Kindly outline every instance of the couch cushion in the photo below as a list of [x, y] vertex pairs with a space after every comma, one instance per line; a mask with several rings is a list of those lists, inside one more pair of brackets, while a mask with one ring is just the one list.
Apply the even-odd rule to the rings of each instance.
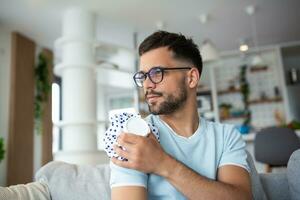
[[76, 200], [80, 200], [84, 199], [89, 200], [110, 200], [110, 185], [109, 187], [110, 172], [109, 165], [87, 166], [89, 165], [76, 165], [55, 161], [54, 161], [49, 163], [43, 167], [38, 171], [36, 175], [36, 179], [47, 184], [49, 188], [52, 200], [64, 200], [69, 199]]
[[[110, 170], [109, 165], [99, 165], [95, 167], [90, 166], [78, 165], [74, 165], [62, 162], [54, 161], [49, 163], [43, 167], [37, 172], [36, 177], [37, 180], [47, 183], [51, 194], [52, 200], [61, 200], [70, 199], [74, 200], [85, 199], [90, 200], [97, 199], [106, 200], [110, 199], [111, 192], [109, 184], [110, 174]], [[265, 200], [267, 199], [258, 174], [254, 165], [251, 155], [247, 151], [247, 161], [249, 165], [251, 173], [250, 172], [251, 179], [253, 199], [256, 200]]]
[[288, 163], [288, 169], [287, 174], [290, 191], [290, 195], [292, 200], [299, 200], [300, 198], [300, 149], [296, 151], [291, 155], [291, 156]]
[[252, 157], [248, 151], [247, 154], [247, 162], [250, 168], [250, 174], [252, 190], [252, 195], [254, 200], [266, 200], [267, 198], [261, 183], [260, 178], [254, 165], [254, 163]]
[[288, 187], [287, 174], [285, 173], [268, 173], [266, 174], [260, 174], [260, 179], [262, 183], [264, 190], [269, 200], [290, 200], [289, 185]]

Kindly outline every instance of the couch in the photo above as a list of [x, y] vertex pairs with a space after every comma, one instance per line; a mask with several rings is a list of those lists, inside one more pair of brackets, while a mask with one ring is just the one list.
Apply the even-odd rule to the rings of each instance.
[[[68, 164], [63, 162], [53, 161], [42, 167], [37, 173], [35, 182], [24, 185], [18, 185], [0, 188], [0, 200], [16, 200], [20, 199], [25, 200], [31, 200], [35, 199], [44, 200], [97, 200], [103, 200], [110, 199], [110, 191], [109, 182], [110, 172], [109, 165], [87, 166], [89, 165], [78, 165]], [[291, 155], [286, 172], [280, 173], [258, 174], [255, 168], [250, 154], [248, 154], [248, 161], [251, 171], [251, 175], [253, 199], [258, 200], [264, 200], [268, 199], [273, 200], [300, 200], [300, 150], [297, 150]]]

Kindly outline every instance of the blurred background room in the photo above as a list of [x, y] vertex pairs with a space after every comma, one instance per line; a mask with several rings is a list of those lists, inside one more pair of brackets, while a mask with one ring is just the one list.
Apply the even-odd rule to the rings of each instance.
[[[232, 0], [228, 1], [208, 0], [167, 0], [163, 1], [129, 0], [106, 1], [102, 0], [73, 1], [69, 0], [0, 0], [0, 186], [5, 186], [33, 181], [36, 171], [51, 160], [59, 160], [77, 164], [101, 164], [109, 161], [103, 149], [104, 132], [109, 125], [109, 111], [115, 112], [121, 109], [126, 109], [130, 112], [138, 111], [143, 117], [149, 113], [143, 94], [135, 86], [132, 77], [139, 65], [137, 47], [144, 38], [156, 30], [163, 30], [180, 33], [192, 38], [199, 47], [204, 63], [203, 72], [199, 83], [197, 97], [199, 115], [211, 121], [234, 124], [247, 144], [247, 149], [255, 159], [255, 166], [259, 172], [279, 173], [285, 170], [287, 159], [274, 164], [268, 162], [273, 156], [278, 157], [284, 152], [290, 155], [299, 142], [300, 132], [300, 0]], [[267, 138], [256, 137], [270, 131], [270, 127], [283, 127], [282, 131], [273, 131]], [[289, 140], [290, 129], [297, 137]]]

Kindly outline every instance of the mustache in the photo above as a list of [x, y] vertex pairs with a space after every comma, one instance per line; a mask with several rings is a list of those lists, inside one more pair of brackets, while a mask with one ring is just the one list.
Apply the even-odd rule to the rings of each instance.
[[163, 94], [163, 93], [151, 90], [147, 90], [149, 91], [146, 91], [145, 95], [145, 99], [148, 95], [153, 95], [162, 96]]

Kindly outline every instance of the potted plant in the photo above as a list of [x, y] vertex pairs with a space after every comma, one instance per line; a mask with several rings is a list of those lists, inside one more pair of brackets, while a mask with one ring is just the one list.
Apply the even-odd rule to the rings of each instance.
[[228, 118], [229, 116], [230, 118], [230, 110], [232, 107], [232, 105], [228, 103], [223, 103], [219, 105], [220, 111], [220, 117], [224, 119]]
[[38, 61], [36, 66], [35, 67], [35, 102], [34, 106], [35, 124], [35, 129], [38, 134], [42, 134], [42, 117], [44, 113], [44, 109], [45, 103], [48, 99], [48, 97], [51, 91], [51, 86], [49, 70], [48, 68], [52, 61], [47, 58], [42, 51], [38, 56]]
[[4, 139], [2, 138], [0, 138], [0, 164], [1, 162], [4, 158], [5, 153], [4, 144]]
[[247, 65], [243, 65], [241, 66], [240, 75], [240, 90], [242, 95], [242, 99], [244, 104], [244, 109], [245, 119], [240, 128], [239, 127], [241, 133], [249, 133], [250, 129], [251, 116], [251, 112], [249, 108], [249, 101], [250, 89], [249, 84], [247, 78]]

